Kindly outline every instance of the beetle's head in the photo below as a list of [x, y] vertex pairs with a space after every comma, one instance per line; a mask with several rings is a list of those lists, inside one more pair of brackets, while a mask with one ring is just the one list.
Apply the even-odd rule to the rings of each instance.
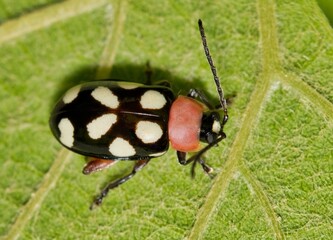
[[209, 144], [214, 142], [220, 137], [224, 138], [226, 137], [224, 132], [223, 131], [224, 124], [225, 124], [228, 118], [226, 114], [221, 120], [220, 114], [216, 111], [209, 111], [203, 113], [202, 121], [200, 131], [200, 141], [204, 142]]

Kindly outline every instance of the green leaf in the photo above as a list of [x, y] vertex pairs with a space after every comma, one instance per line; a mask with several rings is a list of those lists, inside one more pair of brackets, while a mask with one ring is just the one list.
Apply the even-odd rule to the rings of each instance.
[[[332, 29], [316, 1], [226, 1], [123, 1], [119, 0], [19, 1], [14, 2], [2, 0], [0, 4], [0, 127], [0, 191], [1, 197], [0, 235], [5, 239], [250, 239], [329, 239], [333, 232], [333, 139], [333, 38]], [[229, 107], [230, 117], [225, 129], [227, 139], [205, 155], [207, 163], [215, 167], [215, 177], [212, 181], [197, 167], [195, 180], [190, 177], [190, 167], [180, 166], [173, 150], [151, 162], [147, 167], [130, 181], [111, 192], [100, 208], [90, 211], [88, 206], [106, 183], [130, 171], [132, 162], [122, 162], [111, 169], [89, 176], [81, 174], [84, 158], [63, 149], [49, 131], [48, 118], [53, 105], [66, 89], [81, 82], [109, 77], [144, 83], [145, 64], [149, 61], [154, 71], [154, 80], [169, 80], [176, 93], [186, 94], [190, 87], [204, 90], [212, 100], [217, 101], [215, 86], [201, 44], [197, 23], [199, 17], [203, 20], [209, 46], [226, 94], [233, 97]]]

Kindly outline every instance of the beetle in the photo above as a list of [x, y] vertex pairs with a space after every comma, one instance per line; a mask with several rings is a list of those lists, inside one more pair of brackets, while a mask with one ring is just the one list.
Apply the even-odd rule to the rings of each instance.
[[[228, 118], [226, 100], [212, 59], [208, 47], [202, 22], [199, 18], [198, 24], [204, 50], [213, 75], [219, 97], [219, 106], [215, 108], [200, 90], [191, 89], [187, 96], [176, 96], [168, 86], [160, 85], [146, 85], [135, 83], [110, 80], [88, 82], [69, 89], [56, 104], [51, 114], [50, 121], [50, 128], [57, 140], [64, 146], [72, 151], [88, 157], [89, 161], [83, 169], [83, 174], [89, 174], [109, 167], [121, 160], [134, 160], [135, 164], [131, 173], [108, 184], [90, 206], [100, 205], [110, 190], [117, 187], [131, 178], [139, 171], [148, 164], [151, 159], [162, 155], [168, 150], [169, 144], [177, 151], [177, 156], [180, 164], [185, 165], [193, 162], [192, 173], [193, 176], [195, 163], [199, 163], [208, 175], [214, 170], [206, 164], [202, 157], [205, 152], [227, 137], [223, 130]], [[200, 142], [208, 143], [205, 147], [200, 150]], [[194, 152], [193, 156], [186, 158], [187, 152]], [[222, 108], [223, 116], [218, 113]]]

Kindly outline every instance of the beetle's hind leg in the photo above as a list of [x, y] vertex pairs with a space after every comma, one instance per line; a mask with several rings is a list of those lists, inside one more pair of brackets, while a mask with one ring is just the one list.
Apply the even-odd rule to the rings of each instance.
[[90, 207], [91, 210], [92, 208], [93, 210], [94, 206], [100, 206], [103, 200], [111, 189], [115, 188], [124, 183], [130, 179], [139, 171], [148, 164], [148, 163], [150, 159], [143, 159], [141, 160], [137, 160], [131, 173], [121, 178], [110, 183], [104, 188], [100, 194], [94, 201]]

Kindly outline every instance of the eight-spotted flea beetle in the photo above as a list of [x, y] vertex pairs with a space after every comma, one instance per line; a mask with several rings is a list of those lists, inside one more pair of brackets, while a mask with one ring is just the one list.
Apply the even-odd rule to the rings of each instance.
[[[177, 156], [180, 164], [185, 165], [193, 162], [192, 175], [195, 163], [200, 163], [206, 173], [212, 172], [212, 168], [207, 165], [202, 158], [202, 154], [226, 137], [223, 128], [228, 119], [226, 101], [208, 48], [204, 31], [201, 20], [198, 21], [199, 28], [205, 53], [212, 71], [219, 96], [219, 108], [215, 108], [200, 91], [194, 89], [190, 90], [187, 96], [179, 96], [175, 98], [173, 93], [169, 87], [156, 85], [149, 86], [136, 83], [113, 81], [96, 81], [82, 84], [68, 90], [55, 106], [50, 119], [50, 126], [53, 133], [62, 145], [77, 153], [90, 157], [90, 160], [84, 168], [82, 173], [87, 174], [109, 167], [120, 160], [132, 160], [136, 163], [131, 173], [109, 184], [95, 200], [93, 205], [100, 205], [109, 191], [130, 179], [149, 162], [151, 158], [163, 155], [167, 150], [170, 142], [172, 147], [177, 151]], [[195, 152], [193, 156], [186, 160], [186, 152]], [[199, 145], [201, 141], [209, 144], [200, 150]], [[223, 109], [223, 116], [221, 120], [218, 109]]]

